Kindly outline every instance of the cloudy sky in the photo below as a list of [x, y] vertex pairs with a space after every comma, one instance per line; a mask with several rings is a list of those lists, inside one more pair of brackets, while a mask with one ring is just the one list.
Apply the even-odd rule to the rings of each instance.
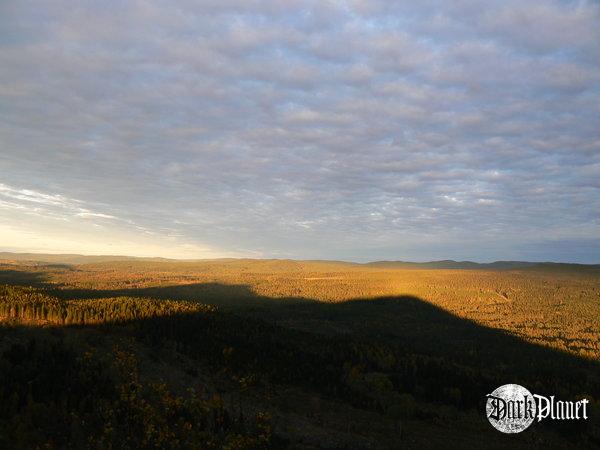
[[145, 255], [190, 258], [230, 256], [316, 258], [357, 260], [518, 259], [600, 263], [600, 3], [592, 1], [509, 0], [487, 1], [267, 0], [147, 1], [23, 1], [0, 2], [0, 250]]

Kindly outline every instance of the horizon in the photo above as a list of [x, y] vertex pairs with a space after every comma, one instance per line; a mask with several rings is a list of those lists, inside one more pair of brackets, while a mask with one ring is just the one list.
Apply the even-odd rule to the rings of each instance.
[[[18, 252], [8, 251], [0, 248], [0, 255], [5, 254], [22, 256], [27, 255], [49, 256], [58, 257], [62, 256], [67, 257], [75, 257], [135, 259], [147, 259], [162, 260], [170, 262], [190, 262], [232, 260], [273, 261], [321, 262], [343, 263], [363, 265], [377, 263], [395, 263], [418, 264], [445, 263], [471, 263], [481, 265], [487, 265], [499, 263], [532, 264], [554, 264], [577, 265], [586, 265], [593, 266], [600, 265], [600, 262], [594, 263], [579, 263], [570, 261], [534, 260], [517, 260], [513, 259], [501, 260], [465, 260], [448, 258], [436, 260], [419, 260], [397, 259], [371, 260], [346, 260], [322, 258], [316, 259], [264, 257], [226, 257], [204, 258], [170, 258], [159, 256], [140, 256], [120, 254], [93, 254], [71, 253], [60, 253]], [[31, 260], [34, 261], [45, 262], [42, 260]]]
[[554, 0], [471, 2], [299, 1], [164, 3], [152, 0], [77, 4], [60, 0], [53, 2], [11, 2], [0, 5], [0, 247], [16, 252], [126, 255], [178, 259], [251, 258], [362, 261], [401, 259], [407, 261], [544, 261], [596, 264], [600, 247], [600, 3]]

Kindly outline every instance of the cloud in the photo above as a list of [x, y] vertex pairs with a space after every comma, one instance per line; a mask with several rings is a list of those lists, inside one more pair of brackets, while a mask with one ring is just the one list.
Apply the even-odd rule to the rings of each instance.
[[112, 215], [99, 212], [95, 212], [83, 207], [84, 202], [57, 194], [50, 194], [28, 189], [20, 189], [0, 183], [0, 209], [21, 211], [36, 215], [40, 215], [68, 220], [71, 218], [90, 218], [111, 219], [120, 220]]
[[75, 214], [77, 217], [88, 218], [95, 218], [112, 219], [116, 219], [116, 217], [112, 215], [101, 213], [95, 213], [85, 210], [83, 210]]
[[[528, 257], [551, 255], [553, 242], [594, 242], [600, 234], [600, 130], [600, 59], [597, 3], [543, 0], [475, 2], [299, 1], [179, 1], [172, 5], [161, 1], [78, 3], [59, 1], [6, 3], [0, 6], [0, 205], [5, 226], [17, 227], [24, 220], [41, 236], [53, 234], [55, 245], [66, 245], [71, 235], [82, 245], [89, 227], [101, 234], [89, 238], [94, 242], [115, 235], [175, 236], [179, 244], [190, 243], [200, 253], [253, 254], [301, 257], [392, 258], [421, 259], [422, 254], [487, 259], [536, 239]], [[590, 262], [590, 253], [575, 245], [569, 255], [564, 244], [559, 257]], [[172, 244], [166, 241], [152, 251], [162, 252]]]
[[49, 206], [57, 206], [67, 208], [73, 208], [81, 202], [75, 200], [66, 198], [60, 195], [51, 195], [27, 189], [16, 189], [7, 185], [0, 183], [0, 195], [12, 199], [23, 201], [27, 204], [39, 204]]
[[[0, 184], [0, 210], [4, 213], [0, 222], [0, 247], [16, 251], [31, 251], [57, 253], [120, 254], [139, 256], [153, 256], [160, 255], [177, 258], [196, 258], [256, 256], [257, 252], [238, 252], [226, 251], [202, 244], [195, 240], [187, 238], [171, 229], [162, 227], [151, 229], [136, 224], [133, 220], [91, 210], [84, 206], [85, 202], [56, 194], [49, 194]], [[12, 199], [7, 201], [1, 197]]]

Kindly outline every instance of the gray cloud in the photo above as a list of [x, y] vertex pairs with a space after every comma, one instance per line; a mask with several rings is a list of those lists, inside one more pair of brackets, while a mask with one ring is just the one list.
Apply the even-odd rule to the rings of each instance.
[[[181, 256], [247, 255], [367, 259], [390, 258], [419, 259], [455, 257], [482, 260], [518, 257], [596, 262], [600, 249], [600, 32], [598, 3], [541, 0], [489, 2], [271, 1], [147, 2], [6, 2], [0, 6], [0, 227], [27, 228], [29, 234], [87, 238], [91, 220], [100, 228], [94, 242], [119, 234], [121, 241], [137, 242], [139, 232], [154, 236], [157, 245], [139, 242], [146, 253], [178, 244]], [[67, 218], [49, 225], [47, 218]]]

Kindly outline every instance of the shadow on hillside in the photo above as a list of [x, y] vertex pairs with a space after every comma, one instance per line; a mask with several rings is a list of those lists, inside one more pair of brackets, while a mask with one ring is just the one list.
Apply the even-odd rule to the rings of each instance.
[[[342, 336], [391, 346], [395, 351], [407, 355], [422, 355], [433, 358], [444, 358], [451, 365], [476, 369], [483, 374], [493, 374], [494, 382], [523, 382], [532, 387], [537, 386], [555, 394], [589, 392], [598, 397], [600, 363], [546, 347], [532, 344], [502, 330], [489, 328], [456, 316], [422, 299], [408, 296], [350, 300], [339, 303], [326, 303], [307, 298], [274, 298], [257, 295], [249, 286], [237, 284], [203, 283], [142, 288], [104, 290], [88, 289], [57, 289], [47, 282], [43, 272], [28, 272], [12, 270], [0, 270], [0, 284], [27, 285], [44, 288], [52, 295], [65, 299], [88, 299], [114, 297], [141, 297], [160, 300], [184, 300], [216, 305], [229, 317], [239, 317], [246, 321], [265, 322], [289, 329], [333, 337]], [[451, 370], [446, 376], [446, 380], [452, 379]], [[580, 391], [572, 391], [575, 384]], [[459, 379], [451, 382], [458, 385]]]
[[52, 286], [47, 283], [47, 276], [42, 272], [34, 272], [0, 268], [0, 284], [19, 286], [28, 286], [40, 288], [48, 288]]
[[[38, 286], [63, 299], [91, 299], [123, 296], [194, 301], [220, 306], [222, 311], [215, 314], [196, 313], [165, 316], [96, 325], [69, 325], [76, 328], [92, 327], [107, 332], [122, 330], [151, 346], [161, 346], [173, 341], [178, 351], [196, 360], [242, 373], [258, 373], [278, 383], [306, 386], [329, 395], [339, 396], [347, 387], [344, 380], [350, 367], [364, 374], [386, 374], [396, 392], [410, 394], [418, 400], [482, 410], [486, 395], [502, 384], [519, 383], [535, 393], [573, 400], [589, 395], [600, 398], [600, 363], [527, 342], [502, 330], [489, 328], [456, 316], [420, 298], [405, 296], [350, 300], [342, 303], [325, 303], [305, 298], [278, 299], [256, 295], [248, 286], [209, 283], [113, 290], [73, 289], [56, 289], [45, 283], [44, 274], [4, 270], [0, 272], [0, 283]], [[233, 349], [233, 357], [227, 349]]]
[[[129, 288], [104, 290], [96, 289], [53, 289], [49, 292], [58, 297], [65, 299], [87, 299], [117, 297], [141, 297], [162, 300], [181, 300], [212, 304], [219, 306], [231, 306], [235, 307], [251, 305], [255, 306], [273, 302], [278, 302], [279, 300], [256, 295], [249, 286], [237, 284], [207, 283], [188, 284], [141, 288]], [[302, 301], [303, 299], [295, 299]]]

